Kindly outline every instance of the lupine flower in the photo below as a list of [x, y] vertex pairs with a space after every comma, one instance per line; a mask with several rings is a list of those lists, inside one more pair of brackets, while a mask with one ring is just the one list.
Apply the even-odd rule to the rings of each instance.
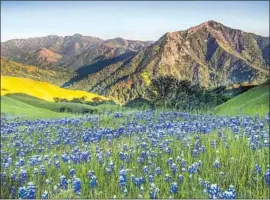
[[151, 187], [149, 191], [150, 199], [158, 199], [159, 191], [159, 190], [155, 185], [153, 182], [151, 185]]
[[91, 170], [89, 171], [88, 171], [87, 175], [89, 179], [96, 174], [93, 172], [95, 171]]
[[27, 171], [25, 169], [21, 169], [20, 174], [20, 183], [23, 184], [24, 184], [27, 178]]
[[15, 186], [12, 186], [11, 191], [11, 195], [13, 199], [16, 198], [16, 190]]
[[162, 173], [162, 171], [160, 167], [156, 168], [156, 173], [157, 175], [161, 175]]
[[194, 149], [192, 152], [192, 156], [194, 157], [198, 157], [199, 154], [197, 149]]
[[74, 193], [77, 195], [81, 195], [81, 182], [79, 178], [74, 178], [73, 183], [72, 181], [73, 189]]
[[166, 147], [165, 150], [166, 153], [169, 154], [171, 153], [171, 148], [170, 147]]
[[41, 199], [48, 199], [48, 193], [46, 189], [41, 196]]
[[170, 182], [171, 178], [169, 174], [166, 174], [165, 176], [165, 180], [166, 182]]
[[40, 165], [40, 173], [41, 175], [45, 175], [46, 174], [46, 170], [44, 166], [42, 165]]
[[106, 166], [105, 170], [106, 174], [111, 174], [112, 171], [111, 168], [107, 168]]
[[178, 170], [178, 169], [175, 163], [174, 162], [171, 166], [171, 167], [173, 174], [176, 174]]
[[119, 186], [121, 187], [126, 186], [126, 180], [127, 182], [126, 173], [127, 173], [126, 170], [123, 169], [119, 171]]
[[233, 185], [230, 185], [228, 191], [229, 193], [230, 191], [230, 195], [231, 199], [235, 199], [236, 197], [236, 193], [235, 189]]
[[188, 169], [189, 174], [194, 174], [198, 172], [198, 166], [196, 164], [192, 164]]
[[76, 173], [74, 169], [70, 169], [69, 172], [71, 177], [73, 177], [75, 174]]
[[149, 182], [154, 182], [155, 180], [153, 175], [151, 174], [148, 176]]
[[219, 168], [220, 167], [220, 163], [218, 159], [216, 159], [213, 165], [214, 168]]
[[201, 186], [204, 186], [204, 182], [205, 183], [203, 179], [201, 178], [199, 178], [199, 182]]
[[19, 198], [23, 199], [27, 199], [27, 191], [26, 187], [19, 187]]
[[168, 164], [170, 167], [173, 163], [173, 158], [169, 158], [168, 160]]
[[144, 166], [143, 171], [146, 175], [147, 174], [149, 170], [147, 166]]
[[97, 177], [96, 176], [92, 176], [91, 180], [90, 181], [90, 187], [93, 188], [97, 187], [98, 181], [97, 182]]
[[108, 167], [112, 170], [114, 170], [114, 164], [111, 160], [110, 163], [109, 162]]
[[178, 181], [181, 183], [182, 183], [184, 179], [183, 175], [180, 174], [178, 177]]
[[256, 164], [254, 169], [254, 173], [257, 174], [261, 174], [262, 170], [261, 166], [257, 164]]
[[53, 187], [53, 193], [56, 194], [57, 194], [57, 189], [58, 189], [56, 185]]
[[60, 185], [61, 189], [66, 190], [67, 190], [68, 186], [67, 178], [63, 175], [60, 177]]
[[181, 167], [184, 168], [186, 167], [186, 160], [183, 158], [181, 162]]
[[33, 183], [34, 182], [30, 182], [28, 183], [27, 192], [27, 198], [30, 199], [35, 199], [36, 197], [36, 189]]
[[15, 171], [12, 171], [11, 176], [11, 178], [14, 182], [17, 178], [17, 175]]
[[177, 193], [178, 189], [177, 183], [175, 182], [174, 181], [171, 185], [171, 189], [170, 189], [173, 194]]
[[59, 169], [60, 167], [60, 162], [59, 161], [55, 161], [54, 164], [55, 168]]
[[220, 193], [222, 192], [220, 188], [219, 188], [217, 184], [212, 184], [208, 189], [208, 194], [210, 199], [214, 199], [221, 198], [222, 194]]

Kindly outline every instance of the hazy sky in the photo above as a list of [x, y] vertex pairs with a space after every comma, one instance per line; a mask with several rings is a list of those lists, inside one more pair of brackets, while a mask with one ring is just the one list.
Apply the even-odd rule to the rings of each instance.
[[214, 20], [222, 23], [230, 27], [235, 28], [265, 36], [269, 36], [269, 2], [249, 1], [245, 2], [241, 1], [236, 2], [232, 1], [186, 2], [177, 1], [167, 2], [148, 2], [144, 1], [122, 2], [91, 2], [87, 1], [83, 2], [66, 2], [62, 1], [56, 2], [48, 2], [43, 1], [37, 2], [30, 1], [22, 2], [5, 2], [1, 1], [1, 41], [17, 38], [24, 38], [51, 35], [71, 35], [78, 33], [85, 35], [94, 36], [106, 39], [118, 37], [122, 37], [126, 39], [151, 40], [156, 40], [167, 32], [183, 30], [208, 20]]

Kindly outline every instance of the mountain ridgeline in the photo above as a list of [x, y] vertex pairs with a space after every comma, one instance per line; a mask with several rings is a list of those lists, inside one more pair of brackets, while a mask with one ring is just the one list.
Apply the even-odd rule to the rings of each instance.
[[167, 33], [154, 43], [137, 41], [126, 40], [119, 38], [105, 41], [97, 38], [78, 35], [62, 37], [54, 36], [21, 40], [13, 40], [1, 43], [1, 55], [11, 60], [28, 64], [35, 65], [42, 68], [62, 68], [75, 70], [76, 75], [65, 82], [62, 86], [77, 89], [81, 89], [101, 94], [114, 99], [120, 103], [124, 103], [137, 98], [148, 98], [147, 87], [148, 89], [153, 79], [164, 76], [172, 76], [180, 80], [187, 80], [204, 88], [213, 88], [241, 83], [246, 83], [255, 85], [263, 83], [267, 80], [269, 73], [269, 37], [264, 37], [234, 29], [225, 26], [215, 21], [208, 21], [184, 31], [173, 32]]
[[125, 40], [121, 38], [117, 38], [108, 40], [103, 40], [95, 37], [87, 36], [83, 36], [79, 34], [74, 34], [76, 35], [62, 37], [53, 35], [42, 37], [23, 39], [16, 39], [7, 41], [1, 43], [1, 56], [5, 57], [12, 60], [26, 64], [52, 69], [57, 68], [62, 68], [77, 69], [85, 65], [91, 64], [103, 59], [107, 59], [131, 52], [136, 52], [151, 44], [153, 42], [148, 42]]

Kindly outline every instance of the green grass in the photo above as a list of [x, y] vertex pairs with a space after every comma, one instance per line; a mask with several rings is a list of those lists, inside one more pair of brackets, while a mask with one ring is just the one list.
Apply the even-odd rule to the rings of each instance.
[[219, 106], [215, 109], [215, 113], [217, 114], [224, 115], [231, 115], [233, 116], [242, 114], [245, 115], [251, 115], [253, 116], [257, 114], [261, 116], [265, 116], [269, 111], [269, 84], [265, 84], [258, 86], [251, 89], [230, 100]]
[[62, 112], [67, 111], [71, 113], [90, 113], [97, 112], [97, 109], [92, 106], [87, 105], [78, 103], [61, 102], [57, 103], [53, 102], [49, 102], [35, 97], [24, 94], [10, 94], [6, 96], [30, 105], [31, 105], [35, 107], [42, 108], [57, 112]]
[[56, 112], [46, 109], [37, 107], [24, 103], [20, 101], [7, 96], [1, 96], [1, 112], [7, 113], [15, 115], [20, 115], [25, 114], [27, 118], [33, 119], [40, 118], [46, 118], [61, 117], [70, 116], [71, 114]]
[[95, 106], [86, 105], [86, 104], [66, 102], [60, 102], [56, 103], [54, 102], [50, 102], [31, 96], [24, 94], [9, 94], [5, 96], [1, 96], [1, 108], [2, 108], [1, 112], [3, 112], [16, 115], [20, 115], [25, 114], [29, 118], [42, 118], [61, 117], [72, 116], [76, 114], [95, 113], [102, 113], [110, 111], [123, 111], [127, 109], [118, 105], [102, 104]]

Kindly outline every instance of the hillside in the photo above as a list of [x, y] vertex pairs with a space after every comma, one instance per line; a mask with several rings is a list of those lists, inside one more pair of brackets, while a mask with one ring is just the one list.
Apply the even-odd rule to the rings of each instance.
[[247, 33], [236, 29], [232, 29], [214, 21], [209, 21], [184, 31], [168, 33], [163, 36], [154, 44], [132, 56], [109, 65], [94, 73], [84, 74], [83, 78], [78, 77], [77, 80], [73, 81], [70, 87], [78, 89], [82, 88], [105, 95], [117, 98], [120, 102], [126, 102], [137, 97], [146, 97], [146, 89], [153, 78], [166, 75], [172, 75], [180, 79], [185, 79], [199, 84], [203, 87], [210, 88], [214, 88], [219, 86], [245, 82], [249, 84], [259, 84], [265, 81], [269, 71], [269, 56], [267, 53], [269, 50], [269, 38], [256, 35], [251, 33]]
[[68, 100], [72, 100], [74, 98], [80, 98], [84, 96], [85, 96], [87, 101], [92, 101], [92, 98], [96, 97], [100, 97], [101, 99], [106, 100], [107, 98], [98, 95], [93, 93], [89, 93], [85, 91], [75, 90], [70, 90], [58, 87], [58, 86], [53, 85], [46, 82], [37, 81], [25, 78], [14, 77], [6, 76], [1, 76], [1, 95], [20, 93], [25, 94], [45, 100], [50, 101], [54, 101], [54, 97], [65, 98]]
[[268, 84], [265, 84], [258, 86], [251, 89], [228, 101], [221, 105], [216, 108], [215, 112], [220, 115], [238, 115], [242, 114], [247, 115], [254, 115], [258, 114], [261, 116], [265, 116], [268, 112], [269, 114], [269, 95], [270, 85]]
[[66, 117], [71, 115], [72, 114], [56, 112], [46, 109], [33, 106], [30, 105], [17, 100], [10, 97], [5, 96], [1, 96], [1, 113], [7, 113], [17, 115], [26, 115], [28, 119], [29, 118], [41, 118], [60, 117]]
[[27, 65], [21, 63], [15, 62], [3, 57], [1, 57], [1, 75], [4, 76], [11, 76], [27, 78], [39, 81], [42, 81], [50, 83], [56, 85], [60, 86], [72, 78], [75, 74], [76, 73], [66, 70], [49, 70], [41, 69], [35, 66]]
[[89, 36], [85, 36], [78, 34], [73, 34], [75, 35], [62, 37], [53, 35], [42, 37], [23, 39], [17, 39], [1, 42], [1, 55], [15, 61], [30, 65], [38, 66], [43, 68], [56, 69], [67, 68], [71, 70], [77, 69], [86, 65], [89, 65], [105, 59], [110, 59], [126, 53], [137, 52], [153, 43], [151, 42], [135, 41], [118, 38], [107, 40], [103, 40], [99, 38]]

